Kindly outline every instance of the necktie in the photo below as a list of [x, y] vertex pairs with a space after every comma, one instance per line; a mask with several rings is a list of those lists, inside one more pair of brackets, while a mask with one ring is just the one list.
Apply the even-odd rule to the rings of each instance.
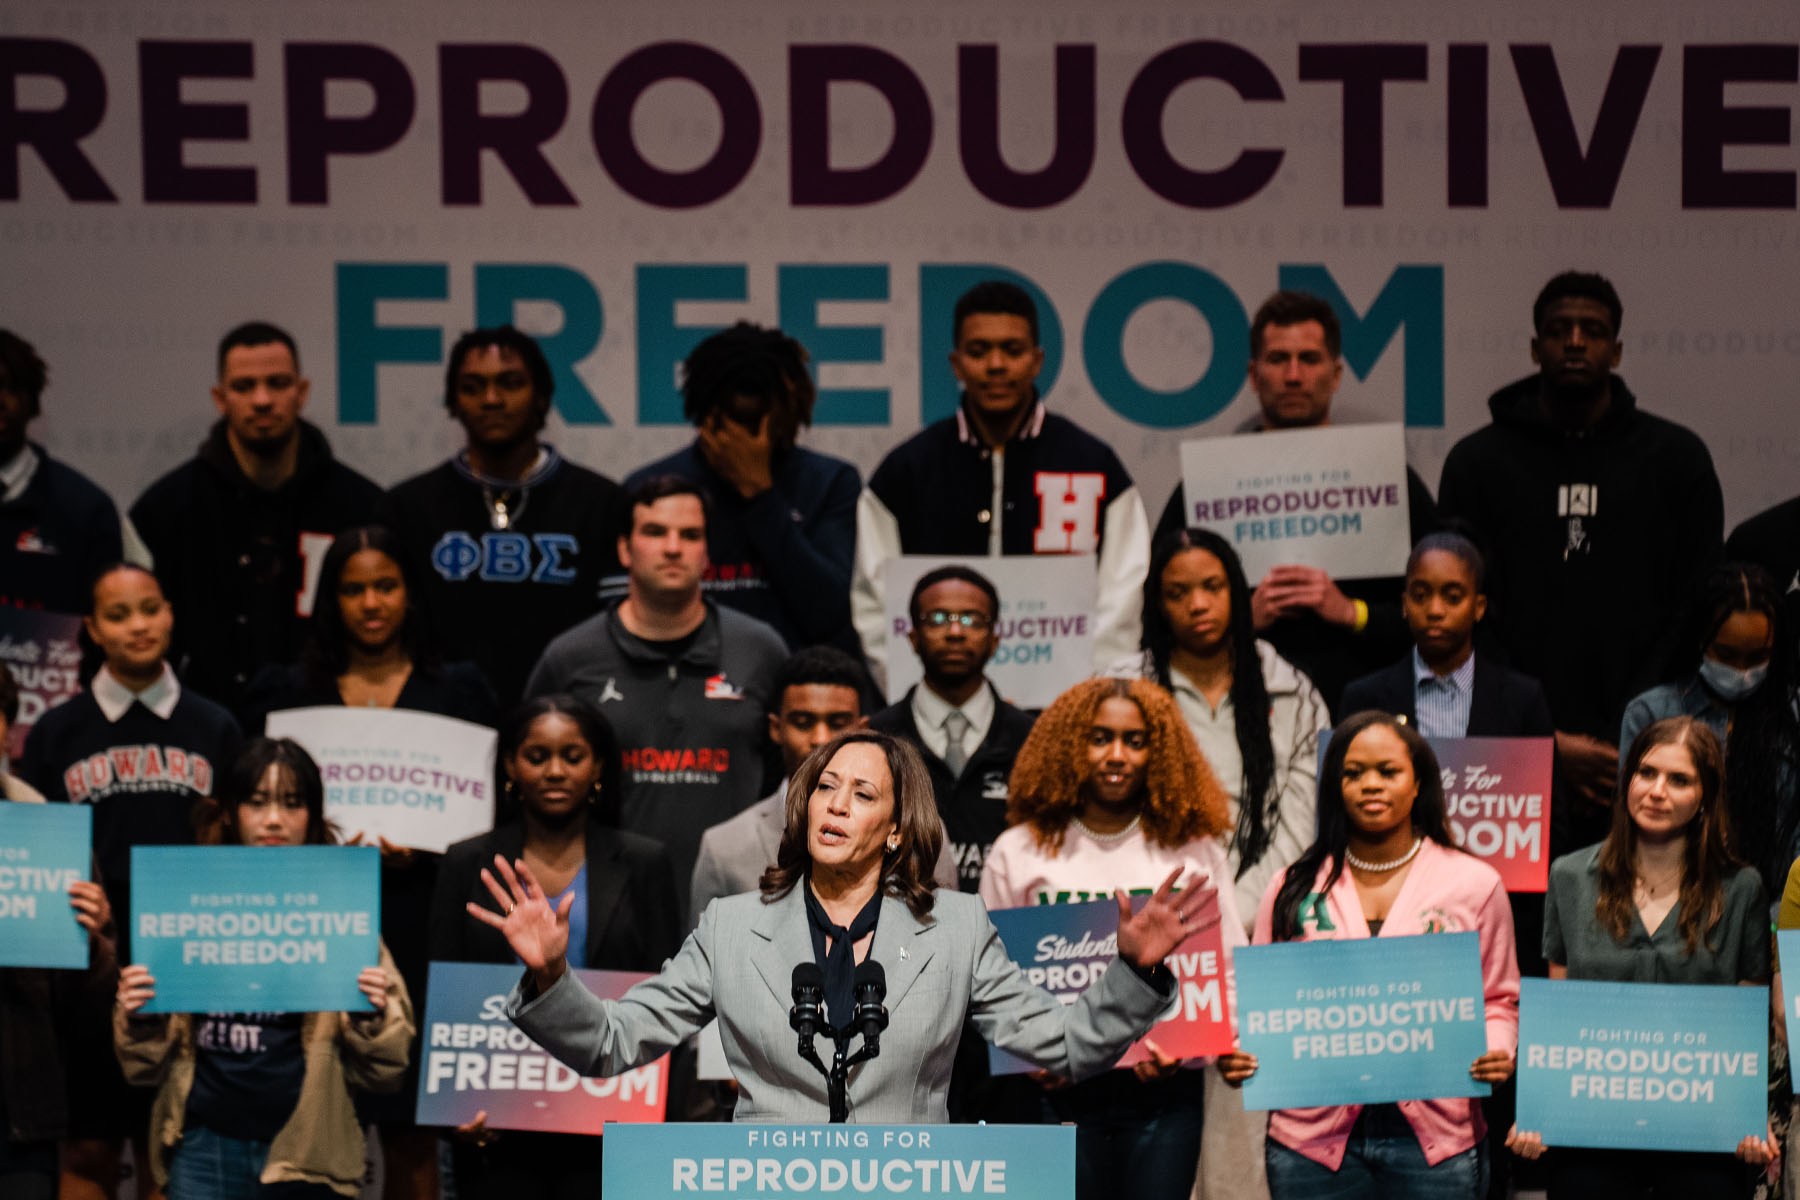
[[967, 754], [964, 744], [966, 736], [970, 729], [970, 723], [967, 717], [959, 710], [952, 709], [944, 719], [943, 726], [946, 736], [946, 748], [944, 760], [953, 775], [960, 777], [967, 763]]

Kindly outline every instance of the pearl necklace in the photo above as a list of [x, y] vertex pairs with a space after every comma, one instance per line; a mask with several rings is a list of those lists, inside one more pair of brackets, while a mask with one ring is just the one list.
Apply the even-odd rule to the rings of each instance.
[[1416, 838], [1411, 847], [1403, 856], [1381, 864], [1360, 859], [1346, 849], [1345, 857], [1351, 866], [1360, 870], [1375, 873], [1392, 871], [1408, 863], [1416, 856], [1423, 844], [1423, 838]]

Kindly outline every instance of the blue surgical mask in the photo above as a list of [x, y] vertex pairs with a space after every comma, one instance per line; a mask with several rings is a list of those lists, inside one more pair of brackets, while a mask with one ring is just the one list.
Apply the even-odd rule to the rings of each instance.
[[1743, 670], [1732, 667], [1711, 657], [1703, 657], [1698, 674], [1701, 679], [1714, 693], [1727, 702], [1736, 702], [1751, 694], [1762, 684], [1768, 673], [1769, 668], [1767, 663]]

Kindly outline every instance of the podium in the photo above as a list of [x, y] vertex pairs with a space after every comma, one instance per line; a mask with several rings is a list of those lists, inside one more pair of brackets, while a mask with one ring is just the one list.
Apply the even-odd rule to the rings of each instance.
[[949, 1197], [1028, 1196], [1038, 1200], [1074, 1200], [1075, 1130], [1072, 1126], [804, 1124], [800, 1123], [620, 1124], [607, 1123], [603, 1143], [603, 1190], [609, 1194], [652, 1200], [702, 1194], [746, 1197], [827, 1193], [912, 1199], [920, 1195]]

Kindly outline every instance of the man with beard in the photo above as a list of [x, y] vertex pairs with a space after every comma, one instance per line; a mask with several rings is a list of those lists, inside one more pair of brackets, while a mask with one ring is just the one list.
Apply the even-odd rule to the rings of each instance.
[[999, 645], [995, 622], [1001, 607], [995, 587], [986, 577], [966, 567], [951, 564], [925, 573], [915, 585], [908, 606], [913, 630], [908, 637], [923, 666], [922, 680], [903, 699], [870, 717], [869, 727], [912, 741], [920, 750], [930, 775], [949, 846], [955, 857], [960, 891], [976, 892], [983, 862], [996, 837], [1006, 828], [1007, 784], [1014, 760], [1033, 723], [1033, 717], [1003, 701], [983, 671]]
[[[1340, 695], [1350, 681], [1385, 666], [1409, 649], [1410, 639], [1398, 600], [1404, 583], [1400, 575], [1337, 581], [1321, 568], [1289, 562], [1271, 567], [1260, 581], [1252, 580], [1251, 607], [1256, 633], [1315, 685], [1334, 717], [1341, 716]], [[1251, 321], [1248, 378], [1258, 401], [1258, 412], [1235, 432], [1319, 428], [1333, 423], [1332, 403], [1343, 377], [1341, 323], [1328, 302], [1306, 291], [1276, 291], [1260, 307]], [[1410, 466], [1406, 469], [1411, 543], [1437, 530], [1436, 506], [1427, 487]], [[1153, 544], [1191, 523], [1184, 484], [1178, 482], [1157, 524]]]
[[617, 539], [618, 562], [627, 570], [628, 592], [616, 605], [575, 625], [549, 643], [526, 682], [527, 697], [570, 691], [594, 703], [616, 732], [621, 756], [620, 795], [599, 802], [609, 822], [664, 843], [679, 881], [691, 881], [703, 831], [742, 812], [765, 794], [775, 771], [766, 715], [772, 679], [788, 653], [774, 628], [705, 597], [701, 585], [707, 564], [707, 508], [698, 484], [671, 475], [644, 480], [629, 492], [629, 529]]
[[91, 607], [90, 584], [101, 568], [124, 557], [123, 534], [118, 512], [108, 495], [82, 474], [51, 457], [42, 445], [27, 440], [27, 426], [40, 415], [48, 371], [32, 345], [10, 330], [0, 328], [0, 605], [65, 613], [85, 613]]
[[230, 331], [219, 344], [212, 397], [220, 417], [196, 457], [154, 483], [129, 511], [131, 520], [153, 559], [154, 571], [177, 618], [170, 657], [184, 685], [241, 713], [247, 681], [265, 664], [292, 662], [299, 651], [321, 561], [339, 529], [367, 523], [380, 492], [375, 484], [335, 459], [322, 432], [300, 418], [310, 391], [292, 337], [277, 326], [253, 321]]
[[482, 669], [505, 707], [520, 698], [527, 671], [553, 636], [597, 611], [599, 580], [611, 562], [622, 494], [615, 482], [564, 459], [541, 435], [551, 406], [555, 379], [537, 341], [509, 325], [468, 331], [454, 344], [447, 361], [444, 403], [466, 432], [466, 448], [434, 469], [393, 487], [380, 507], [381, 522], [399, 534], [416, 560], [436, 644], [453, 657], [467, 657]]
[[1441, 512], [1473, 528], [1489, 563], [1489, 625], [1502, 658], [1543, 683], [1555, 722], [1559, 770], [1574, 795], [1553, 817], [1553, 853], [1598, 841], [1607, 831], [1619, 753], [1612, 743], [1627, 700], [1669, 676], [1689, 607], [1722, 548], [1722, 494], [1707, 448], [1690, 430], [1639, 409], [1635, 395], [1614, 372], [1621, 359], [1621, 304], [1613, 285], [1598, 275], [1567, 271], [1548, 282], [1534, 303], [1531, 354], [1538, 371], [1499, 390], [1489, 400], [1493, 423], [1461, 439], [1446, 459], [1439, 494]]

